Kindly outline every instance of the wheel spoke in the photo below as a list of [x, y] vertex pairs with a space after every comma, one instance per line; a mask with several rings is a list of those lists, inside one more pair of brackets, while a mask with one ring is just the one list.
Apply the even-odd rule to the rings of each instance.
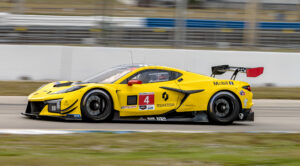
[[241, 110], [239, 102], [235, 95], [229, 92], [226, 92], [222, 91], [215, 94], [209, 103], [208, 112], [207, 111], [210, 122], [216, 124], [230, 124], [236, 120], [238, 120], [239, 113]]
[[216, 101], [214, 105], [214, 111], [218, 117], [223, 118], [229, 115], [231, 111], [231, 108], [229, 102], [225, 99], [221, 98], [217, 100]]
[[103, 112], [106, 108], [106, 104], [105, 100], [102, 100], [102, 106]]
[[101, 98], [99, 102], [100, 108], [99, 109], [100, 113], [101, 113], [105, 112], [103, 110], [103, 104], [102, 106], [103, 99]]
[[87, 101], [86, 108], [87, 106], [87, 110], [89, 113], [90, 114], [94, 116], [99, 115], [101, 113], [99, 107], [101, 104], [100, 105], [101, 100], [99, 96], [93, 95], [89, 97]]

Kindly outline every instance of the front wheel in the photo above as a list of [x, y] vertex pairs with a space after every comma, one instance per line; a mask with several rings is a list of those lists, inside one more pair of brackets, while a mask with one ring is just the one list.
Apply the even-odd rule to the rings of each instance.
[[95, 90], [88, 91], [83, 97], [81, 103], [81, 109], [82, 115], [84, 120], [93, 121], [99, 121], [97, 122], [111, 120], [112, 118], [113, 111], [112, 110], [112, 101], [110, 97], [105, 91], [98, 89], [93, 89]]
[[237, 98], [232, 94], [233, 93], [222, 91], [224, 92], [219, 92], [212, 97], [209, 103], [208, 108], [208, 116], [210, 121], [215, 124], [230, 124], [235, 120], [236, 120], [240, 111], [240, 105]]

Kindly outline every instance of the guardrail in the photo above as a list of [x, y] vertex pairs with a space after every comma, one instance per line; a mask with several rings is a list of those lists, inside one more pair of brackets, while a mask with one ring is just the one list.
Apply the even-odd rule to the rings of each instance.
[[[176, 24], [176, 19], [172, 18], [157, 18], [135, 17], [120, 17], [98, 16], [67, 16], [33, 15], [23, 15], [4, 13], [0, 13], [0, 26], [75, 26], [73, 27], [82, 26], [100, 26], [104, 23], [119, 27], [132, 27], [155, 28], [175, 28]], [[237, 29], [241, 29], [246, 28], [247, 22], [243, 21], [214, 20], [200, 19], [186, 19], [186, 28], [213, 28], [217, 29], [224, 28]], [[300, 29], [300, 22], [257, 22], [257, 29], [272, 30], [286, 30], [284, 29], [296, 30]]]

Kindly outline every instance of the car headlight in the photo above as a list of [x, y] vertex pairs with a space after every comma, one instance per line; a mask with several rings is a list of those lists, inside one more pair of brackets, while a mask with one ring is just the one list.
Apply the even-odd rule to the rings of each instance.
[[63, 90], [52, 93], [53, 94], [59, 94], [71, 92], [78, 90], [86, 86], [74, 86]]
[[48, 111], [51, 112], [56, 113], [60, 113], [61, 100], [63, 99], [58, 99], [54, 100], [50, 100], [45, 102], [48, 104]]

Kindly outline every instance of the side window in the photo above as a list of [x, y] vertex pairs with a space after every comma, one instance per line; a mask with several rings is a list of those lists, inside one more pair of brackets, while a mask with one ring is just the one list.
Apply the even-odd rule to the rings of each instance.
[[172, 80], [174, 80], [180, 77], [181, 75], [182, 77], [182, 74], [177, 72], [171, 71], [172, 75]]
[[170, 79], [170, 73], [168, 71], [158, 70], [147, 70], [142, 72], [141, 72], [137, 74], [137, 75], [130, 79], [130, 80], [134, 79], [132, 80], [140, 80], [144, 83], [151, 83], [160, 82], [169, 81]]
[[142, 71], [132, 76], [123, 82], [121, 83], [128, 83], [129, 80], [140, 80], [144, 83], [148, 83], [163, 82], [172, 80], [176, 79], [182, 75], [181, 73], [170, 71], [164, 70], [160, 70], [150, 69], [152, 70], [148, 70]]

